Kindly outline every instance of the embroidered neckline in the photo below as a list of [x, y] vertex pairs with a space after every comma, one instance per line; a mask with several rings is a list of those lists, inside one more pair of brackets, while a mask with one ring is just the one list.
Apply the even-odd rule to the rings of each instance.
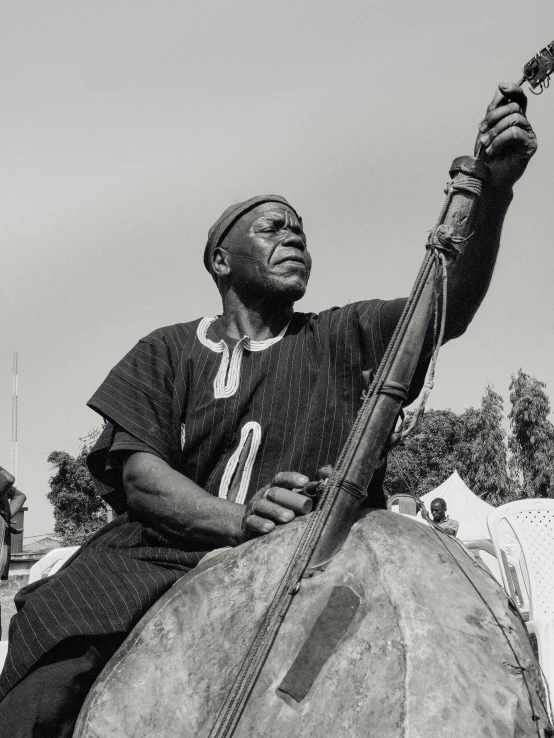
[[[200, 342], [205, 346], [218, 353], [223, 353], [228, 346], [222, 338], [218, 343], [207, 337], [207, 332], [209, 328], [219, 316], [215, 316], [210, 318], [206, 317], [202, 318], [197, 328], [197, 336]], [[283, 338], [290, 324], [290, 320], [278, 335], [272, 338], [261, 341], [252, 340], [249, 336], [243, 336], [237, 345], [241, 344], [243, 349], [253, 352], [261, 351], [273, 345]]]
[[243, 355], [245, 350], [252, 352], [259, 352], [270, 347], [282, 339], [288, 328], [290, 320], [276, 337], [262, 341], [253, 341], [247, 336], [243, 336], [234, 347], [231, 355], [227, 343], [222, 339], [218, 342], [213, 341], [207, 337], [207, 332], [210, 326], [219, 316], [211, 318], [202, 317], [197, 329], [198, 340], [205, 346], [214, 352], [223, 354], [219, 369], [213, 383], [214, 391], [214, 397], [218, 399], [229, 398], [235, 394], [239, 386], [242, 360]]

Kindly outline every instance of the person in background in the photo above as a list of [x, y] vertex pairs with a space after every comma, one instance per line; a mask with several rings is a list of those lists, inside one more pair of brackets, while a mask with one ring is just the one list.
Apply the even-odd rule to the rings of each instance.
[[18, 529], [12, 525], [11, 521], [24, 505], [26, 500], [26, 495], [14, 486], [12, 485], [0, 504], [0, 516], [4, 521], [6, 525], [3, 548], [6, 549], [0, 560], [4, 562], [0, 569], [0, 580], [7, 580], [9, 571], [11, 552], [11, 536], [22, 532], [22, 528]]
[[[432, 501], [430, 508], [433, 523], [447, 534], [452, 536], [456, 536], [459, 528], [459, 522], [447, 515], [447, 506], [445, 500], [441, 498], [437, 498]], [[431, 520], [423, 502], [419, 500], [419, 507], [423, 518], [430, 524]]]
[[[22, 531], [13, 527], [10, 520], [21, 510], [26, 500], [26, 496], [19, 490], [13, 486], [15, 479], [8, 471], [0, 467], [0, 576], [0, 580], [6, 581], [8, 578], [10, 563], [11, 545], [11, 535], [19, 533]], [[2, 636], [1, 625], [0, 619], [0, 640]]]

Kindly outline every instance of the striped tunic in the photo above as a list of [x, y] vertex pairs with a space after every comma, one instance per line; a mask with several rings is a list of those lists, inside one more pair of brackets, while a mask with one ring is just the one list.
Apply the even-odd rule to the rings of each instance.
[[[128, 632], [157, 598], [199, 561], [206, 551], [194, 551], [194, 545], [176, 547], [156, 531], [128, 518], [118, 451], [147, 448], [213, 495], [244, 503], [279, 471], [295, 470], [313, 479], [318, 468], [335, 462], [355, 416], [369, 376], [376, 371], [405, 302], [376, 300], [359, 302], [315, 314], [296, 313], [280, 335], [267, 341], [253, 341], [246, 337], [235, 343], [224, 339], [221, 320], [207, 318], [159, 329], [143, 339], [114, 367], [88, 404], [108, 421], [88, 461], [101, 492], [121, 516], [97, 533], [57, 575], [25, 587], [16, 597], [17, 613], [10, 626], [10, 649], [0, 680], [0, 696], [4, 696], [49, 649], [70, 636]], [[370, 490], [370, 505], [384, 505], [379, 479]], [[426, 362], [421, 362], [411, 395], [418, 393], [424, 375]]]

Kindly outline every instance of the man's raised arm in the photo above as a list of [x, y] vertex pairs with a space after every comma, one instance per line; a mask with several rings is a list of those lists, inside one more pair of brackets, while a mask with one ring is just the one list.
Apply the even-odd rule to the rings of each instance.
[[537, 147], [536, 137], [526, 117], [526, 97], [520, 86], [504, 82], [498, 88], [480, 124], [476, 147], [481, 144], [491, 171], [490, 180], [484, 186], [473, 235], [464, 248], [462, 257], [452, 263], [449, 269], [447, 318], [445, 340], [456, 337], [465, 331], [482, 301], [489, 286], [497, 256], [504, 217], [513, 196], [512, 188], [524, 172]]

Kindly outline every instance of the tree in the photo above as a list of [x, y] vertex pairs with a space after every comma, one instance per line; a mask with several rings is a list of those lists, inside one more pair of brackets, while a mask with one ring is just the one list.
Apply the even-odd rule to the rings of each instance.
[[491, 504], [500, 504], [510, 498], [511, 491], [510, 482], [507, 471], [507, 449], [505, 439], [506, 434], [502, 427], [503, 402], [501, 397], [488, 385], [479, 409], [470, 408], [460, 415], [450, 410], [428, 410], [414, 431], [399, 448], [391, 453], [385, 488], [388, 495], [410, 491], [419, 496], [437, 487], [456, 470], [474, 492]]
[[520, 497], [554, 496], [552, 481], [554, 477], [554, 427], [548, 417], [550, 413], [550, 403], [545, 390], [546, 384], [518, 369], [517, 375], [512, 375], [510, 387], [510, 399], [512, 408], [508, 416], [511, 427], [511, 433], [508, 444], [511, 453], [510, 466], [513, 478], [517, 480]]
[[59, 536], [65, 546], [80, 545], [94, 532], [107, 522], [107, 510], [106, 505], [98, 494], [90, 474], [86, 466], [86, 457], [98, 433], [94, 433], [83, 440], [83, 445], [79, 453], [75, 458], [65, 451], [54, 451], [48, 457], [48, 462], [54, 466], [56, 471], [49, 481], [51, 491], [46, 495], [54, 508], [54, 516], [55, 520], [54, 533]]
[[479, 411], [472, 408], [465, 411], [461, 417], [463, 438], [457, 453], [458, 465], [463, 471], [462, 476], [473, 492], [490, 504], [497, 505], [507, 501], [511, 492], [510, 480], [508, 474], [506, 434], [502, 426], [503, 414], [503, 398], [488, 384]]
[[[444, 481], [456, 469], [458, 448], [463, 439], [463, 424], [459, 416], [450, 410], [428, 410], [414, 430], [399, 447], [390, 454], [385, 485], [385, 490], [388, 495], [410, 491], [419, 496], [432, 490]], [[405, 420], [409, 425], [410, 416]]]

